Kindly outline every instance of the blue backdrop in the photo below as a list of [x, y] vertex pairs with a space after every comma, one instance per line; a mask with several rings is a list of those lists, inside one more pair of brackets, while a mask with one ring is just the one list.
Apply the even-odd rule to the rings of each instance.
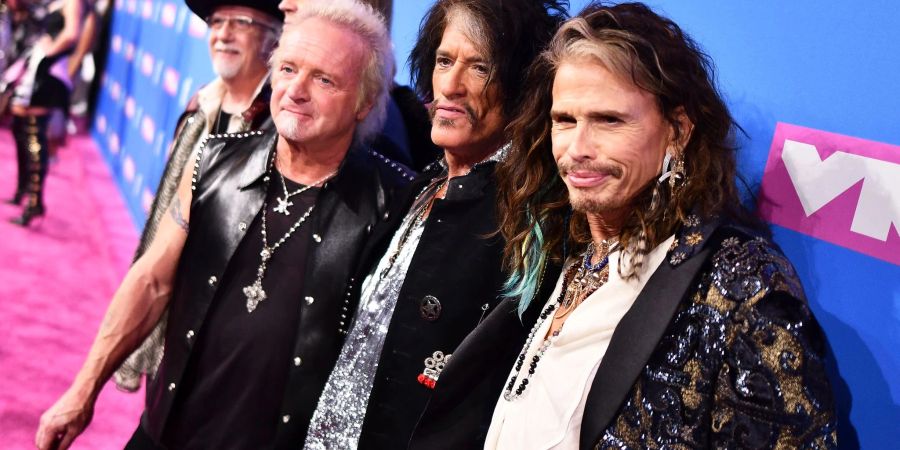
[[113, 14], [110, 49], [99, 98], [93, 134], [110, 165], [136, 224], [142, 227], [164, 167], [177, 119], [196, 90], [214, 78], [208, 53], [206, 24], [196, 16], [180, 1], [116, 0]]
[[[887, 0], [821, 4], [814, 0], [736, 2], [664, 0], [647, 2], [676, 21], [706, 49], [718, 66], [719, 83], [747, 136], [742, 139], [741, 169], [756, 190], [761, 183], [778, 121], [896, 146], [900, 145], [900, 50], [900, 9]], [[776, 238], [799, 271], [813, 309], [828, 336], [833, 357], [830, 372], [840, 410], [842, 447], [874, 449], [900, 448], [900, 319], [900, 266], [804, 233], [773, 224]], [[180, 3], [152, 1], [116, 1], [112, 46], [94, 134], [109, 161], [137, 224], [142, 224], [159, 177], [175, 121], [193, 91], [211, 79], [204, 26]], [[429, 1], [396, 0], [393, 30], [399, 69], [397, 81], [408, 85], [408, 73], [404, 63]], [[895, 179], [885, 194], [897, 204], [900, 194]], [[575, 14], [588, 2], [573, 0], [571, 9]], [[881, 250], [894, 251], [897, 241], [888, 239]], [[895, 239], [900, 219], [895, 217], [890, 231]]]

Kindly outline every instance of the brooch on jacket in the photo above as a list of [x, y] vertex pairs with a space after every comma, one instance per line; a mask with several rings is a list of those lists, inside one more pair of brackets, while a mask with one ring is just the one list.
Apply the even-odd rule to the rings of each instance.
[[417, 381], [421, 384], [430, 389], [434, 389], [438, 379], [445, 366], [452, 356], [450, 353], [446, 355], [440, 351], [435, 351], [432, 355], [424, 360], [425, 366], [423, 373], [419, 374], [417, 377]]

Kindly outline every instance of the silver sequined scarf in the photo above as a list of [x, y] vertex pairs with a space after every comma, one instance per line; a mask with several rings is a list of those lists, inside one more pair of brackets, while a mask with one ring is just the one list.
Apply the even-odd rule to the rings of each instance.
[[410, 262], [414, 255], [424, 228], [423, 214], [440, 183], [432, 183], [420, 195], [394, 235], [386, 253], [381, 259], [375, 270], [363, 282], [361, 299], [354, 321], [335, 366], [322, 393], [310, 424], [304, 448], [312, 450], [328, 450], [353, 449], [357, 447], [378, 363], [390, 323]]

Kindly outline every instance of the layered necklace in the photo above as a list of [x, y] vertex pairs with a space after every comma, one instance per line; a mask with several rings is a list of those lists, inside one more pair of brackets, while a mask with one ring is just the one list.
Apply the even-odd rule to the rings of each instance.
[[609, 255], [615, 250], [618, 245], [617, 239], [600, 241], [599, 254], [604, 255], [596, 265], [591, 263], [595, 253], [595, 246], [593, 242], [589, 244], [582, 256], [582, 261], [571, 266], [565, 273], [562, 286], [564, 286], [557, 299], [547, 305], [530, 331], [525, 343], [515, 362], [514, 370], [504, 390], [503, 396], [506, 401], [513, 401], [522, 396], [542, 357], [557, 339], [562, 329], [562, 326], [545, 338], [531, 360], [527, 370], [523, 375], [522, 371], [526, 357], [533, 341], [546, 320], [563, 319], [595, 291], [608, 281], [609, 269]]
[[[315, 204], [311, 205], [297, 220], [279, 240], [270, 246], [268, 239], [266, 213], [268, 206], [268, 198], [263, 203], [261, 225], [261, 233], [263, 245], [260, 255], [261, 260], [255, 281], [250, 285], [244, 287], [243, 292], [247, 299], [246, 306], [248, 313], [252, 313], [257, 308], [258, 304], [267, 298], [267, 294], [262, 286], [262, 282], [265, 276], [268, 262], [277, 250], [307, 219], [313, 211]], [[287, 208], [293, 205], [289, 200], [292, 196], [297, 195], [330, 179], [337, 172], [333, 172], [327, 176], [292, 193], [288, 193], [286, 183], [283, 175], [279, 173], [284, 191], [284, 198], [276, 198], [278, 206], [273, 209], [273, 213], [277, 212], [289, 215]], [[274, 164], [274, 156], [268, 170], [267, 175], [271, 174]]]
[[595, 264], [591, 263], [596, 252], [594, 242], [590, 243], [582, 257], [582, 264], [576, 264], [577, 270], [571, 282], [567, 284], [565, 295], [559, 309], [554, 316], [556, 320], [567, 316], [591, 294], [608, 281], [609, 271], [609, 256], [618, 244], [618, 240], [602, 240], [599, 246], [599, 254], [604, 256]]

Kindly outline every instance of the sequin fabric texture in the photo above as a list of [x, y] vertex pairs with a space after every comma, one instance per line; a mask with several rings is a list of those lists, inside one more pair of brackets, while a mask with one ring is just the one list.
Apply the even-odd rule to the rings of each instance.
[[436, 186], [432, 185], [420, 195], [394, 235], [386, 253], [380, 261], [375, 271], [367, 277], [362, 286], [361, 299], [355, 318], [338, 359], [320, 398], [309, 427], [304, 449], [315, 450], [350, 449], [357, 447], [378, 363], [390, 323], [410, 262], [414, 255], [424, 228], [424, 221], [419, 220]]
[[669, 263], [677, 266], [704, 245], [712, 245], [714, 250], [694, 289], [689, 291], [641, 375], [633, 386], [620, 410], [595, 447], [599, 449], [715, 448], [768, 449], [816, 449], [837, 448], [836, 425], [831, 392], [823, 365], [824, 337], [810, 310], [793, 267], [769, 240], [742, 228], [720, 228], [711, 236], [712, 229], [695, 220], [687, 226], [671, 249]]

